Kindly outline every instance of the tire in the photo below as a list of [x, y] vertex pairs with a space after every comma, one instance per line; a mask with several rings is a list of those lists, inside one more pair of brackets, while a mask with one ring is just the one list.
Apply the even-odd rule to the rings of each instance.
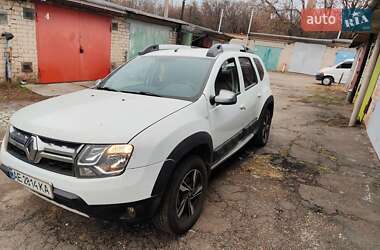
[[326, 76], [328, 77], [324, 77], [321, 82], [321, 84], [327, 86], [331, 85], [334, 81], [334, 78], [330, 76]]
[[272, 119], [273, 114], [272, 113], [269, 109], [265, 109], [265, 110], [260, 119], [260, 123], [258, 132], [256, 133], [254, 137], [253, 142], [255, 146], [262, 147], [266, 145], [268, 141], [270, 132], [270, 130]]
[[[207, 168], [203, 160], [199, 156], [194, 155], [184, 158], [177, 167], [171, 179], [171, 182], [167, 190], [164, 195], [160, 209], [153, 219], [153, 222], [157, 229], [172, 234], [180, 235], [186, 233], [196, 222], [201, 214], [205, 198], [208, 182]], [[194, 176], [196, 181], [193, 184]]]

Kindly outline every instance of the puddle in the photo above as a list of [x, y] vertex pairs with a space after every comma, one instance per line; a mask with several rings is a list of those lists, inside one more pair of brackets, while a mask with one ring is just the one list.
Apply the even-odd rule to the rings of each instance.
[[312, 185], [317, 185], [316, 177], [320, 174], [326, 171], [325, 167], [310, 165], [292, 158], [290, 157], [285, 157], [281, 154], [263, 154], [261, 155], [256, 155], [243, 164], [243, 170], [248, 172], [256, 178], [269, 178], [277, 180], [281, 180], [293, 187], [295, 184], [294, 182]]

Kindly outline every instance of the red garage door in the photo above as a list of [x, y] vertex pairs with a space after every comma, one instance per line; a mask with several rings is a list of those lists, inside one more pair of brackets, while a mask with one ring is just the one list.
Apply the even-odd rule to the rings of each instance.
[[56, 6], [49, 4], [37, 3], [37, 19], [36, 23], [39, 76], [39, 82], [46, 83], [76, 81], [93, 80], [102, 78], [110, 72], [110, 47], [111, 35], [110, 31], [111, 21], [110, 17], [103, 16], [75, 10], [69, 8]]

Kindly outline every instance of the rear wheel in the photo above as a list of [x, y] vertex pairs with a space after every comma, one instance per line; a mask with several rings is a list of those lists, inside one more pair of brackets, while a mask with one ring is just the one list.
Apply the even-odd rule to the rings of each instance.
[[255, 135], [254, 140], [254, 144], [257, 146], [262, 147], [266, 145], [268, 141], [270, 132], [272, 117], [272, 112], [268, 109], [265, 110], [260, 122], [260, 126], [258, 131]]
[[160, 210], [153, 220], [155, 226], [159, 229], [172, 234], [182, 234], [188, 231], [193, 226], [200, 216], [205, 198], [205, 194], [208, 183], [207, 169], [202, 159], [198, 156], [190, 156], [181, 161], [174, 174], [168, 189], [164, 196]]
[[321, 82], [323, 85], [327, 86], [331, 85], [334, 81], [333, 77], [329, 76], [325, 77], [324, 77]]

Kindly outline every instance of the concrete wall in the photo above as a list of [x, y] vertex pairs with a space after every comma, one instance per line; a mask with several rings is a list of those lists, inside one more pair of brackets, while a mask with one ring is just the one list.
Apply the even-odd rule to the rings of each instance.
[[[7, 32], [13, 33], [14, 37], [12, 41], [12, 74], [15, 80], [25, 79], [31, 81], [36, 81], [38, 77], [38, 71], [37, 58], [36, 43], [35, 20], [31, 20], [23, 18], [23, 8], [28, 8], [35, 9], [33, 1], [18, 1], [0, 0], [0, 13], [7, 13], [7, 19], [6, 23], [0, 24], [0, 33]], [[5, 80], [4, 50], [5, 44], [5, 39], [0, 37], [0, 81]], [[22, 73], [22, 62], [27, 62], [32, 63], [32, 68], [33, 72], [29, 73]]]

